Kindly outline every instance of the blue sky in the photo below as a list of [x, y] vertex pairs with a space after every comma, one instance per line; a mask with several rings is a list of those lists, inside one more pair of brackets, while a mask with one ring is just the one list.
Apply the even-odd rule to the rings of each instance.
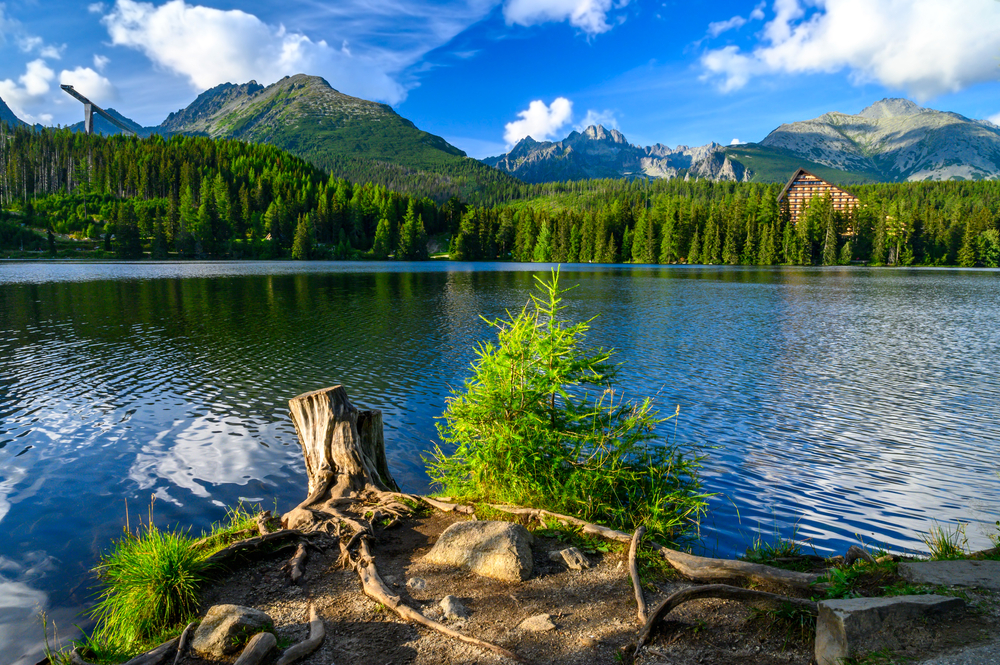
[[155, 125], [214, 84], [255, 79], [264, 85], [296, 72], [320, 75], [344, 93], [386, 102], [422, 129], [441, 135], [476, 158], [499, 153], [523, 136], [556, 140], [592, 121], [620, 129], [633, 144], [701, 145], [709, 142], [758, 141], [783, 122], [813, 118], [827, 111], [854, 113], [883, 97], [902, 96], [929, 107], [1000, 122], [1000, 0], [775, 0], [757, 1], [599, 0], [285, 0], [281, 3], [243, 0], [108, 0], [92, 3], [63, 0], [8, 0], [0, 3], [0, 96], [23, 120], [64, 125], [82, 118], [81, 106], [59, 90], [59, 83], [71, 83], [102, 105], [111, 106], [142, 124]]

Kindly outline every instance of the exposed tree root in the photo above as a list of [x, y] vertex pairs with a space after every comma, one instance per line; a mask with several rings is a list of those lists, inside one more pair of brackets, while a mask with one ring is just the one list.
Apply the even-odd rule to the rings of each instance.
[[365, 594], [383, 605], [392, 609], [403, 619], [436, 631], [463, 642], [491, 651], [518, 662], [525, 662], [522, 658], [504, 648], [455, 631], [427, 617], [403, 602], [399, 596], [393, 595], [381, 579], [378, 573], [366, 539], [362, 539], [360, 556], [356, 566]]
[[322, 643], [325, 637], [325, 627], [315, 608], [314, 604], [310, 601], [309, 608], [310, 634], [307, 639], [286, 649], [280, 659], [278, 660], [277, 665], [288, 665], [314, 652]]
[[180, 662], [188, 648], [195, 629], [199, 622], [195, 621], [188, 624], [185, 628], [181, 635], [174, 661], [174, 665], [179, 665]]
[[265, 545], [271, 546], [295, 539], [306, 538], [307, 534], [302, 531], [293, 529], [284, 529], [268, 534], [235, 542], [213, 554], [206, 560], [209, 565], [222, 565], [238, 556], [258, 553]]
[[300, 542], [293, 557], [283, 568], [287, 570], [292, 583], [301, 586], [304, 576], [304, 567], [308, 554], [306, 546], [304, 542]]
[[647, 620], [648, 610], [643, 594], [637, 566], [637, 554], [639, 541], [646, 530], [645, 526], [640, 526], [635, 532], [632, 538], [629, 553], [629, 570], [637, 605], [637, 615], [640, 623], [645, 624]]
[[653, 631], [658, 623], [673, 609], [682, 604], [691, 600], [710, 598], [744, 601], [767, 601], [773, 603], [787, 603], [814, 615], [818, 614], [817, 603], [808, 600], [737, 587], [721, 584], [708, 585], [692, 587], [675, 592], [662, 601], [652, 612], [639, 636], [636, 652], [650, 640]]
[[239, 657], [233, 665], [259, 665], [270, 653], [275, 647], [277, 642], [275, 636], [271, 633], [265, 632], [255, 634], [246, 645]]

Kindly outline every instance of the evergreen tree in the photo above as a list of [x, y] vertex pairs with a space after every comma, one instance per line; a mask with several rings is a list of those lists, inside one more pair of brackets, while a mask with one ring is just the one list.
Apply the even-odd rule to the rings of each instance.
[[688, 254], [687, 263], [692, 264], [697, 264], [701, 261], [699, 236], [698, 229], [696, 228], [693, 235]]
[[550, 225], [549, 220], [544, 220], [541, 225], [540, 232], [534, 247], [532, 258], [533, 262], [550, 262], [552, 257], [551, 236]]
[[877, 219], [873, 239], [871, 255], [871, 263], [874, 265], [885, 265], [887, 257], [887, 240], [886, 218], [885, 210], [882, 210]]
[[828, 222], [824, 242], [822, 253], [822, 265], [828, 266], [840, 264], [837, 249], [837, 235], [831, 218]]
[[302, 261], [311, 259], [313, 243], [313, 229], [308, 215], [300, 215], [297, 224], [294, 236], [292, 251], [292, 259]]
[[849, 238], [842, 247], [840, 252], [839, 261], [840, 265], [848, 265], [851, 263], [853, 255], [853, 246], [852, 242]]
[[384, 217], [378, 222], [372, 248], [372, 256], [376, 259], [381, 260], [385, 260], [390, 253], [390, 225], [389, 220]]

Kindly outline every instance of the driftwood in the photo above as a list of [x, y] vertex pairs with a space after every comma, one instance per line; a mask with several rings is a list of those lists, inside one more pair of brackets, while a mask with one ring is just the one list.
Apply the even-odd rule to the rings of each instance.
[[253, 636], [233, 665], [259, 665], [277, 645], [276, 637], [271, 632], [262, 632]]
[[644, 598], [638, 572], [637, 560], [637, 555], [639, 542], [646, 529], [644, 526], [640, 526], [635, 532], [632, 538], [629, 553], [629, 570], [637, 605], [637, 615], [640, 623], [645, 624], [647, 620], [648, 610], [646, 602]]
[[817, 603], [809, 600], [720, 584], [691, 587], [675, 592], [662, 601], [652, 612], [639, 636], [637, 650], [646, 644], [649, 640], [656, 625], [673, 609], [682, 604], [691, 600], [710, 598], [744, 601], [765, 601], [773, 603], [787, 603], [814, 615], [818, 613]]
[[180, 636], [165, 642], [146, 653], [135, 657], [125, 663], [124, 665], [160, 665], [168, 660], [169, 657], [177, 647], [180, 641]]
[[181, 635], [173, 665], [179, 665], [180, 662], [188, 648], [195, 629], [199, 622], [190, 622], [185, 628]]
[[362, 583], [364, 592], [370, 597], [383, 605], [392, 609], [403, 619], [413, 622], [469, 644], [492, 651], [517, 662], [525, 662], [521, 657], [501, 647], [455, 631], [427, 617], [404, 603], [400, 597], [393, 594], [384, 583], [378, 574], [375, 564], [368, 547], [367, 540], [362, 540], [362, 555], [357, 567]]
[[276, 665], [288, 665], [314, 652], [323, 642], [325, 635], [325, 630], [323, 622], [319, 617], [313, 604], [310, 601], [309, 608], [310, 634], [307, 639], [286, 649], [284, 653], [278, 661]]

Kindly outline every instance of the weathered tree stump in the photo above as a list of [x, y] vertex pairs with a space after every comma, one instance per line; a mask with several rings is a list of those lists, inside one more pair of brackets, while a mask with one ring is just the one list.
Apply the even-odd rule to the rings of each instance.
[[289, 401], [291, 415], [303, 452], [308, 480], [308, 496], [300, 505], [285, 516], [283, 523], [286, 528], [306, 528], [335, 514], [335, 505], [360, 498], [367, 492], [394, 491], [398, 488], [387, 467], [380, 411], [359, 411], [350, 401], [343, 387], [337, 386], [300, 395]]

